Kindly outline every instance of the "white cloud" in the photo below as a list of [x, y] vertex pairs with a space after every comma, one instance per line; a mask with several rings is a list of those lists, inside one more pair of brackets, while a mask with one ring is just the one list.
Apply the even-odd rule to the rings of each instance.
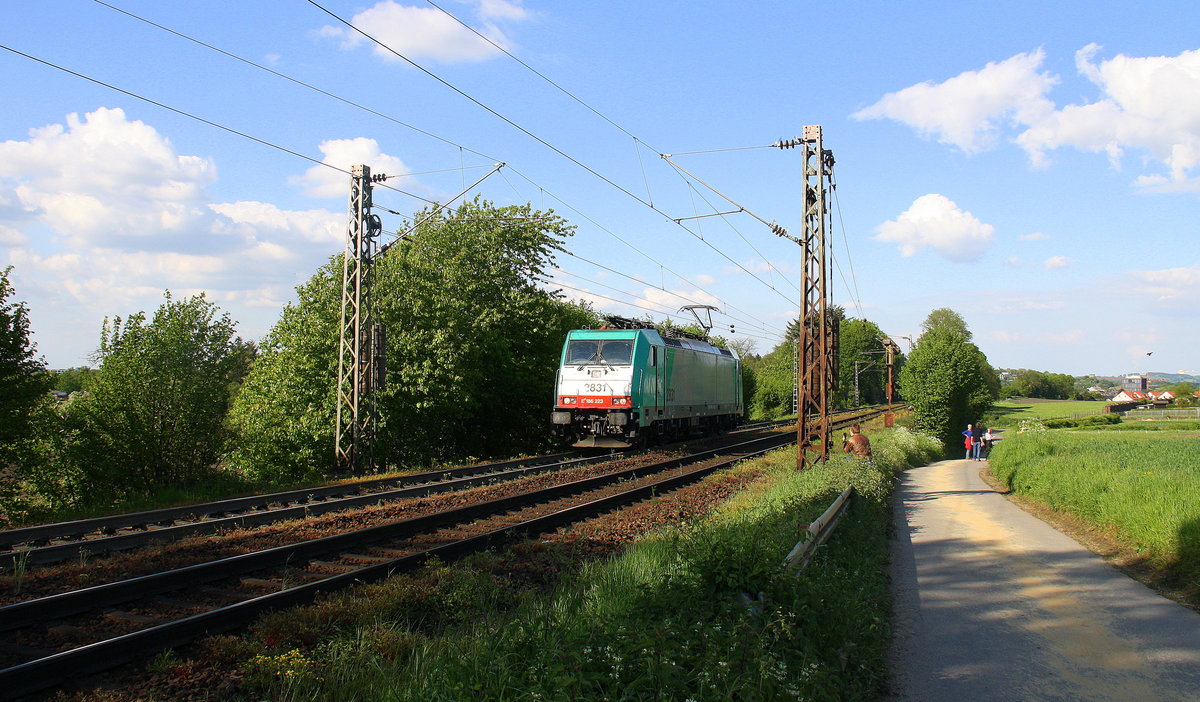
[[652, 305], [658, 305], [675, 309], [688, 304], [719, 306], [720, 300], [712, 295], [698, 289], [691, 291], [685, 289], [673, 290], [666, 290], [648, 287], [643, 289], [640, 301]]
[[0, 225], [0, 246], [16, 248], [28, 245], [30, 239], [24, 233], [8, 226]]
[[349, 189], [349, 171], [352, 166], [362, 164], [369, 166], [373, 175], [397, 176], [409, 173], [410, 169], [398, 158], [381, 152], [377, 142], [372, 138], [358, 137], [359, 138], [329, 140], [321, 143], [318, 148], [323, 154], [322, 163], [332, 167], [315, 165], [306, 170], [304, 174], [290, 179], [292, 183], [304, 187], [306, 194], [315, 197], [346, 199]]
[[1028, 234], [1020, 235], [1018, 238], [1019, 241], [1038, 241], [1047, 239], [1047, 236], [1045, 234], [1038, 232]]
[[129, 121], [121, 109], [100, 108], [81, 117], [74, 113], [67, 116], [66, 125], [56, 124], [30, 130], [30, 140], [0, 142], [0, 178], [8, 178], [26, 216], [36, 217], [80, 246], [91, 245], [128, 250], [175, 247], [209, 226], [212, 214], [201, 204], [206, 198], [205, 188], [216, 176], [216, 166], [204, 158], [176, 154], [170, 142], [141, 121]]
[[249, 234], [266, 230], [275, 238], [291, 241], [299, 239], [334, 247], [345, 240], [346, 219], [344, 215], [326, 210], [287, 211], [269, 203], [241, 201], [243, 202], [213, 204], [208, 207], [222, 215], [235, 225], [239, 225], [244, 233]]
[[1101, 47], [1090, 44], [1076, 53], [1077, 70], [1101, 90], [1103, 97], [1095, 102], [1079, 105], [1069, 105], [1035, 122], [1017, 138], [1036, 163], [1043, 162], [1045, 150], [1069, 146], [1085, 151], [1105, 152], [1116, 166], [1126, 148], [1143, 149], [1168, 168], [1170, 181], [1186, 181], [1190, 171], [1200, 164], [1200, 50], [1185, 51], [1174, 57], [1131, 57], [1120, 55], [1098, 64], [1092, 62]]
[[[410, 60], [429, 59], [445, 63], [476, 62], [488, 60], [502, 54], [497, 48], [466, 28], [456, 20], [435, 8], [408, 6], [389, 0], [384, 0], [354, 16], [350, 23]], [[480, 0], [476, 12], [483, 25], [475, 30], [497, 45], [511, 51], [512, 43], [495, 21], [521, 21], [529, 16], [520, 4], [499, 0]], [[352, 49], [368, 42], [376, 56], [389, 61], [403, 61], [390, 51], [369, 40], [353, 29], [329, 25], [320, 30], [321, 35], [341, 38], [344, 49]]]
[[[211, 300], [242, 306], [230, 310], [236, 320], [251, 321], [249, 333], [262, 333], [271, 320], [266, 316], [287, 298], [298, 279], [338, 251], [344, 236], [344, 213], [323, 210], [287, 211], [263, 202], [212, 203], [206, 189], [216, 178], [216, 165], [206, 159], [177, 153], [170, 141], [144, 122], [128, 119], [122, 110], [101, 108], [83, 116], [69, 115], [65, 122], [30, 130], [28, 140], [0, 142], [0, 263], [13, 263], [31, 307], [35, 327], [52, 318], [54, 328], [87, 331], [57, 331], [49, 344], [42, 338], [43, 351], [80, 362], [102, 317], [156, 308], [165, 288], [182, 297], [206, 290]], [[247, 307], [264, 307], [261, 313], [247, 312]]]
[[916, 199], [909, 208], [894, 220], [885, 222], [876, 227], [876, 240], [899, 244], [902, 256], [908, 257], [927, 247], [932, 248], [947, 259], [958, 262], [974, 261], [983, 253], [993, 240], [993, 226], [983, 223], [968, 212], [960, 209], [954, 202], [940, 194], [926, 194]]
[[1014, 256], [1010, 256], [1005, 259], [1004, 262], [1005, 265], [1011, 267], [1019, 267], [1022, 263], [1021, 258]]
[[978, 71], [966, 71], [941, 83], [923, 82], [886, 95], [874, 104], [851, 115], [856, 120], [889, 118], [912, 127], [924, 136], [935, 136], [940, 143], [951, 144], [968, 153], [983, 151], [994, 146], [999, 123], [1006, 119], [1025, 124], [1037, 121], [1054, 108], [1045, 95], [1059, 79], [1039, 70], [1045, 55], [1042, 50], [1030, 53], [1022, 53], [1000, 62], [991, 62]]
[[1200, 304], [1200, 263], [1192, 266], [1132, 272], [1132, 276], [1143, 283], [1134, 290], [1160, 302], [1195, 303]]
[[1043, 260], [1043, 266], [1048, 270], [1056, 270], [1066, 268], [1074, 260], [1063, 256], [1053, 256]]
[[490, 20], [496, 19], [509, 20], [526, 20], [530, 13], [518, 2], [510, 2], [506, 0], [479, 0], [479, 15], [481, 19]]
[[1138, 150], [1164, 166], [1165, 173], [1140, 174], [1134, 184], [1155, 192], [1200, 191], [1200, 179], [1192, 175], [1200, 165], [1200, 49], [1184, 51], [1176, 56], [1129, 57], [1122, 54], [1108, 60], [1096, 62], [1100, 47], [1093, 43], [1076, 52], [1076, 70], [1100, 91], [1096, 100], [1059, 107], [1047, 97], [1059, 77], [1040, 71], [1045, 52], [1023, 53], [974, 71], [967, 71], [939, 83], [923, 82], [884, 96], [876, 103], [851, 115], [854, 119], [892, 119], [912, 127], [922, 135], [973, 153], [992, 147], [1006, 133], [1025, 150], [1035, 168], [1048, 165], [1048, 153], [1060, 147], [1105, 154], [1116, 169], [1127, 151]]

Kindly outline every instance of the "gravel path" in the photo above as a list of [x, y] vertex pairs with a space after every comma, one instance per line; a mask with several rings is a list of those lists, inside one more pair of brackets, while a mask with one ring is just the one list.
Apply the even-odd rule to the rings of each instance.
[[894, 699], [925, 702], [1011, 700], [1091, 700], [1135, 701], [1200, 699], [1200, 615], [1162, 597], [1116, 570], [1084, 547], [1006, 500], [979, 477], [980, 461], [951, 460], [907, 471], [895, 494], [895, 527], [892, 568], [896, 631], [891, 658]]

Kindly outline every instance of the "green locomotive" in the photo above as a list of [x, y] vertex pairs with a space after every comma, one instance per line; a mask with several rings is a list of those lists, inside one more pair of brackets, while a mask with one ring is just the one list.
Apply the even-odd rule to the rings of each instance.
[[567, 334], [556, 379], [555, 406], [551, 421], [576, 447], [622, 448], [733, 428], [740, 423], [744, 411], [740, 360], [734, 351], [715, 347], [702, 339], [664, 336], [652, 328], [575, 330]]

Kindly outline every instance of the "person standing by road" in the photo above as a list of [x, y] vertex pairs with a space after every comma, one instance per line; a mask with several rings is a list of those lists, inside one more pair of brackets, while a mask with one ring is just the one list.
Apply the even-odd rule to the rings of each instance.
[[968, 424], [967, 429], [961, 433], [966, 437], [964, 441], [965, 455], [964, 460], [968, 460], [971, 459], [975, 442], [975, 434], [972, 424]]
[[983, 437], [983, 453], [982, 458], [987, 459], [990, 455], [990, 451], [993, 446], [995, 438], [991, 429], [986, 427]]

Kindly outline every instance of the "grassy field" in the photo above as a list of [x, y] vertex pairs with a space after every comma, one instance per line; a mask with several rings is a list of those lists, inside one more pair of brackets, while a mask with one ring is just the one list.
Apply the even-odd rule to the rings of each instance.
[[1019, 426], [1021, 420], [1028, 419], [1041, 420], [1078, 417], [1104, 413], [1107, 403], [1099, 401], [1049, 400], [1033, 399], [1013, 399], [996, 403], [980, 422], [984, 426], [1000, 428]]
[[1200, 588], [1200, 431], [1127, 431], [1047, 431], [1009, 434], [991, 453], [992, 473], [1017, 493], [1032, 498], [1108, 530], [1148, 558], [1177, 585]]
[[[939, 442], [899, 429], [873, 433], [875, 463], [860, 463], [842, 455], [811, 471], [795, 473], [793, 452], [777, 451], [753, 468], [765, 475], [710, 516], [656, 533], [631, 545], [618, 557], [590, 563], [560, 579], [557, 589], [515, 601], [499, 596], [496, 576], [466, 564], [432, 565], [426, 572], [392, 579], [372, 597], [345, 598], [324, 608], [281, 613], [238, 642], [220, 639], [211, 655], [238, 658], [254, 699], [321, 700], [719, 700], [774, 699], [847, 700], [876, 699], [886, 678], [884, 657], [890, 634], [886, 568], [889, 518], [888, 500], [893, 474], [907, 466], [923, 464], [942, 452]], [[805, 524], [820, 513], [847, 484], [859, 492], [835, 536], [797, 578], [780, 564]], [[743, 591], [763, 598], [751, 607], [742, 602]]]

